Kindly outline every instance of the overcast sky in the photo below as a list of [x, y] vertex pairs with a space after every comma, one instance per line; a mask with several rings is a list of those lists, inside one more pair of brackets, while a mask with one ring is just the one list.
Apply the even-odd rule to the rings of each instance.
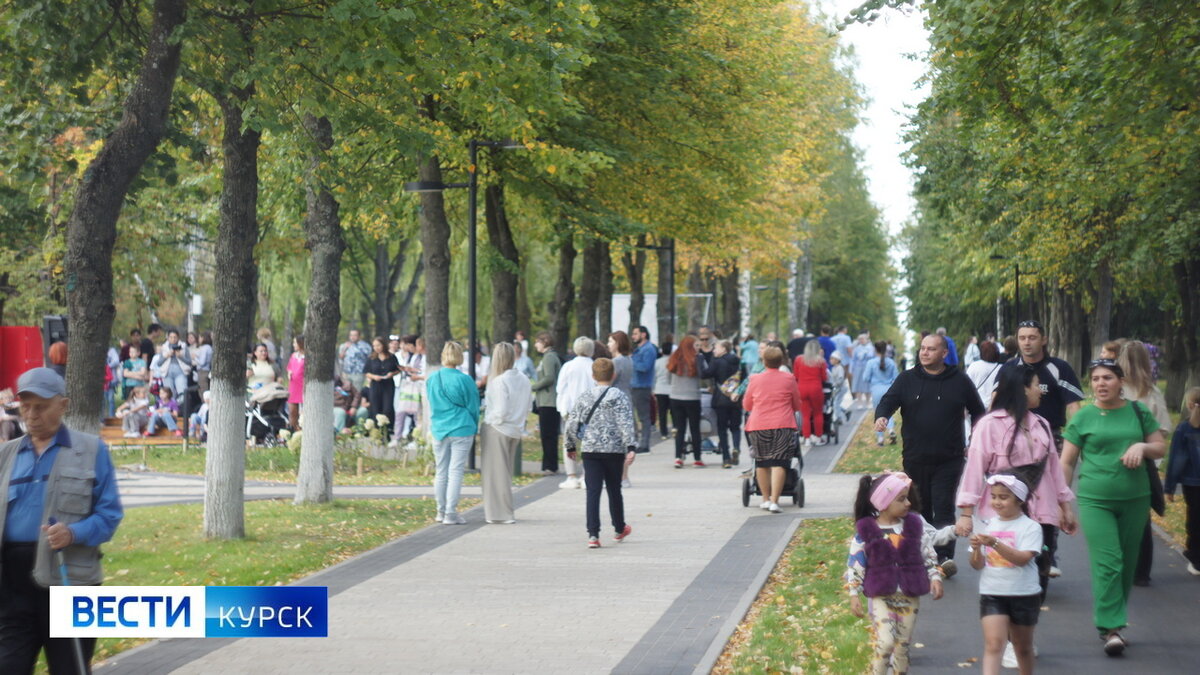
[[[869, 25], [855, 24], [841, 32], [842, 41], [854, 50], [854, 75], [868, 99], [863, 121], [852, 136], [863, 153], [863, 168], [869, 180], [872, 198], [881, 210], [891, 232], [895, 234], [912, 212], [911, 175], [900, 159], [905, 147], [901, 137], [911, 109], [927, 95], [927, 87], [918, 84], [925, 71], [924, 56], [929, 46], [920, 14], [913, 12], [907, 14], [887, 9], [881, 19]], [[819, 7], [827, 14], [841, 19], [860, 4], [862, 0], [820, 0]]]

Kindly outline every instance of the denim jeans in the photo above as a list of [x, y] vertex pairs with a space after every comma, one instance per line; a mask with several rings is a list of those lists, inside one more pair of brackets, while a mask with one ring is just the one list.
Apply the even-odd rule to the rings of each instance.
[[446, 513], [456, 512], [459, 500], [466, 461], [474, 440], [473, 436], [448, 437], [434, 441], [434, 456], [436, 468], [434, 483], [435, 497], [438, 509]]
[[159, 424], [163, 424], [168, 430], [173, 432], [177, 430], [177, 425], [174, 416], [170, 411], [152, 414], [150, 418], [148, 430], [149, 434], [153, 435], [156, 431]]

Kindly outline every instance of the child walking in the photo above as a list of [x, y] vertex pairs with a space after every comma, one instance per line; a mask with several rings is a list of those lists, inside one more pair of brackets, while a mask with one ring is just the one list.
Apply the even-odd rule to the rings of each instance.
[[1186, 507], [1186, 541], [1185, 556], [1188, 561], [1187, 570], [1191, 575], [1200, 576], [1200, 386], [1189, 389], [1185, 397], [1186, 416], [1180, 423], [1172, 436], [1164, 484], [1164, 490], [1167, 500], [1174, 502], [1175, 485], [1181, 485]]
[[910, 498], [915, 498], [911, 480], [905, 473], [885, 473], [877, 477], [862, 476], [855, 504], [856, 534], [850, 545], [846, 578], [851, 610], [856, 616], [864, 617], [864, 609], [860, 594], [866, 595], [873, 651], [871, 673], [885, 675], [890, 665], [896, 675], [908, 672], [909, 650], [921, 596], [931, 592], [935, 601], [943, 596], [942, 576], [933, 546], [954, 537], [952, 525], [935, 531], [918, 513]]
[[1040, 609], [1041, 591], [1035, 559], [1042, 551], [1043, 539], [1041, 526], [1024, 513], [1029, 490], [1024, 482], [1011, 474], [994, 474], [986, 480], [990, 488], [990, 504], [997, 516], [982, 523], [971, 538], [970, 561], [972, 568], [983, 571], [980, 578], [980, 611], [985, 649], [982, 668], [984, 675], [1000, 675], [1001, 657], [1007, 642], [1011, 641], [1021, 675], [1030, 675], [1034, 669], [1033, 635]]
[[586, 525], [588, 533], [588, 548], [600, 548], [601, 521], [599, 508], [602, 491], [607, 491], [609, 510], [615, 534], [613, 540], [617, 543], [624, 541], [633, 530], [625, 521], [622, 491], [622, 469], [634, 462], [636, 447], [635, 429], [632, 408], [628, 397], [620, 389], [613, 386], [615, 371], [613, 361], [607, 358], [598, 358], [591, 364], [592, 375], [596, 386], [581, 395], [568, 418], [565, 431], [565, 449], [569, 458], [575, 462], [578, 448], [582, 445], [582, 457], [586, 488]]

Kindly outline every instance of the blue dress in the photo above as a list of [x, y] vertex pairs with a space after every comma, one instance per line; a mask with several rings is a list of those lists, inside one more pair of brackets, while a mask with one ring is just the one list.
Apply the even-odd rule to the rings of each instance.
[[878, 358], [872, 358], [864, 369], [864, 381], [868, 384], [874, 405], [878, 405], [882, 397], [886, 393], [898, 376], [898, 371], [894, 359], [883, 357], [884, 366], [881, 370]]
[[850, 359], [850, 367], [852, 378], [852, 393], [857, 394], [864, 394], [870, 392], [869, 384], [865, 379], [864, 373], [867, 364], [874, 356], [874, 348], [869, 344], [860, 344], [856, 342], [853, 346], [853, 352]]

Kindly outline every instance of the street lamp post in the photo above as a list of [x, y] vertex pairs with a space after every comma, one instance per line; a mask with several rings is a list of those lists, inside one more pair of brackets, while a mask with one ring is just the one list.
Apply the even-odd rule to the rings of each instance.
[[[523, 143], [511, 140], [495, 141], [473, 139], [468, 142], [469, 158], [468, 183], [445, 183], [437, 181], [422, 181], [405, 183], [403, 189], [407, 192], [439, 192], [449, 189], [464, 188], [468, 189], [468, 269], [469, 273], [468, 290], [468, 373], [473, 382], [477, 381], [476, 374], [476, 352], [478, 348], [477, 329], [477, 244], [478, 148], [483, 147], [503, 149], [522, 149], [526, 147]], [[469, 455], [469, 469], [475, 470], [475, 452]]]

